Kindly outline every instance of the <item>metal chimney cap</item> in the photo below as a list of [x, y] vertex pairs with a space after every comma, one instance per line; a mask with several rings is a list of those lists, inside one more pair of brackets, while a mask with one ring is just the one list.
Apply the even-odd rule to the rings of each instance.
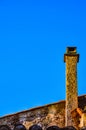
[[75, 47], [67, 47], [66, 52], [68, 54], [76, 54], [77, 52], [77, 48]]

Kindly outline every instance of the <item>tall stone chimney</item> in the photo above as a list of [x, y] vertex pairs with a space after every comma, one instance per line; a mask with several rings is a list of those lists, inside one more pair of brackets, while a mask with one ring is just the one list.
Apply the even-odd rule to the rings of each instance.
[[73, 126], [72, 115], [71, 117], [71, 112], [78, 107], [78, 99], [77, 84], [77, 63], [79, 60], [79, 54], [77, 54], [77, 52], [76, 47], [67, 47], [66, 52], [64, 55], [64, 62], [66, 62], [66, 107], [65, 111], [66, 109], [65, 118], [65, 125], [68, 126]]

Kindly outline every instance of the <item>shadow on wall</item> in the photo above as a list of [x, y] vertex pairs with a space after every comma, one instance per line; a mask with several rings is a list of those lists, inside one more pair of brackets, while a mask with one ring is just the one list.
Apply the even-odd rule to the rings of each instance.
[[[69, 126], [62, 128], [57, 127], [59, 126], [49, 126], [51, 127], [47, 127], [46, 130], [75, 130], [77, 129], [72, 126]], [[26, 130], [25, 126], [21, 124], [16, 124], [18, 125], [15, 125], [13, 130]], [[42, 130], [42, 127], [36, 124], [34, 125], [33, 125], [29, 128], [27, 129], [30, 130]], [[9, 126], [5, 125], [1, 125], [0, 128], [0, 130], [11, 130]], [[80, 130], [86, 130], [86, 127], [82, 127], [84, 128], [80, 128]]]

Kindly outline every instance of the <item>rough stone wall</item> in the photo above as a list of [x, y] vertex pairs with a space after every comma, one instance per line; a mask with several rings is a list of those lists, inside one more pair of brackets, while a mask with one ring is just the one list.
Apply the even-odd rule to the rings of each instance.
[[[23, 124], [26, 128], [28, 130], [30, 126], [35, 125], [33, 124], [37, 124], [41, 126], [43, 130], [47, 129], [45, 128], [49, 126], [55, 125], [62, 128], [63, 127], [65, 127], [65, 101], [63, 101], [56, 103], [47, 105], [45, 106], [40, 107], [31, 109], [26, 111], [24, 111], [14, 114], [5, 116], [0, 118], [0, 126], [3, 125], [8, 125], [11, 129], [12, 130], [13, 130], [15, 124]], [[86, 95], [82, 96], [81, 95], [78, 99], [79, 105], [79, 107], [82, 111], [83, 112], [86, 107]], [[78, 117], [77, 116], [73, 123], [73, 126], [78, 129], [79, 129], [80, 122], [80, 118]]]
[[61, 102], [49, 105], [47, 105], [43, 107], [37, 108], [30, 110], [22, 112], [16, 114], [3, 117], [0, 120], [0, 125], [7, 125], [12, 129], [13, 129], [15, 124], [23, 124], [28, 130], [29, 128], [29, 127], [35, 124], [36, 124], [40, 125], [43, 129], [43, 130], [47, 129], [45, 128], [52, 125], [56, 125], [60, 127], [64, 127], [65, 123], [65, 102], [63, 101]]
[[77, 86], [77, 53], [76, 55], [72, 56], [74, 55], [66, 55], [66, 120], [65, 124], [66, 122], [66, 126], [72, 126], [73, 124], [73, 120], [71, 114], [71, 113], [74, 109], [78, 108], [78, 101]]
[[80, 120], [80, 127], [85, 127], [86, 125], [86, 113], [83, 113]]

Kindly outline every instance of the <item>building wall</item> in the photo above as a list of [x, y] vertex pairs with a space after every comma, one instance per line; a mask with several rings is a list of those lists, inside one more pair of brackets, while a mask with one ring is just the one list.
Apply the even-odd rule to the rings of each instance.
[[16, 114], [3, 117], [0, 120], [0, 125], [7, 125], [12, 129], [13, 129], [15, 124], [23, 124], [27, 129], [34, 124], [38, 124], [39, 125], [44, 129], [47, 129], [45, 128], [52, 125], [56, 125], [60, 127], [64, 127], [65, 123], [65, 102], [63, 101], [61, 102], [49, 105], [43, 107], [37, 108], [30, 110], [22, 112]]
[[[7, 125], [12, 129], [13, 129], [15, 124], [23, 124], [26, 128], [28, 130], [30, 126], [35, 125], [33, 124], [37, 124], [40, 125], [43, 129], [44, 130], [49, 126], [56, 125], [62, 128], [63, 127], [65, 126], [65, 101], [62, 101], [57, 103], [46, 105], [45, 106], [32, 109], [25, 111], [24, 111], [14, 114], [6, 116], [0, 118], [0, 125]], [[79, 97], [79, 106], [82, 110], [83, 112], [84, 110], [84, 109], [86, 106], [86, 95]], [[81, 120], [78, 118], [75, 119], [77, 120], [73, 122], [73, 126], [77, 128], [78, 128], [78, 127], [80, 123], [79, 121]], [[78, 122], [78, 126], [77, 124]]]

